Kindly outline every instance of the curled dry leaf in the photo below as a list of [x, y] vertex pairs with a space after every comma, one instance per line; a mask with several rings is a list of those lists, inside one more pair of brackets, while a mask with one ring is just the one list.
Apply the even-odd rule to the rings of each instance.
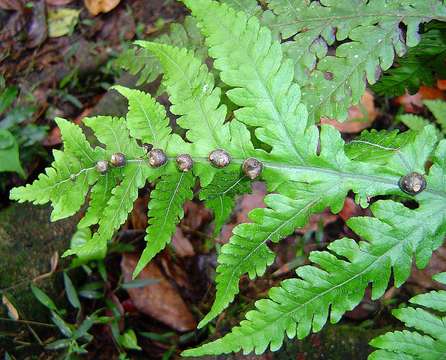
[[207, 223], [212, 219], [212, 214], [209, 209], [208, 209], [202, 204], [198, 204], [191, 201], [187, 201], [184, 206], [185, 216], [181, 224], [189, 230], [193, 231], [197, 230]]
[[427, 100], [446, 99], [446, 98], [443, 92], [440, 88], [436, 88], [424, 86], [421, 86], [416, 94], [411, 95], [407, 93], [394, 99], [395, 104], [403, 106], [405, 112], [410, 113], [421, 113], [424, 108], [423, 100]]
[[437, 88], [440, 90], [445, 91], [446, 89], [446, 80], [440, 79], [438, 80], [437, 81]]
[[192, 244], [190, 242], [185, 236], [182, 230], [178, 227], [177, 227], [172, 239], [172, 245], [175, 250], [175, 254], [180, 257], [183, 257], [194, 256], [195, 254]]
[[106, 13], [110, 11], [116, 7], [120, 2], [120, 0], [84, 0], [84, 3], [90, 14], [94, 16], [98, 15], [100, 13]]
[[[160, 282], [139, 288], [129, 288], [127, 291], [136, 308], [141, 312], [154, 318], [179, 331], [192, 331], [196, 326], [196, 322], [187, 306], [176, 290], [165, 277], [154, 262], [150, 262], [142, 271], [137, 279], [156, 279]], [[132, 280], [132, 274], [138, 261], [138, 256], [134, 254], [124, 254], [121, 262], [121, 266], [124, 282], [128, 282]]]
[[363, 216], [367, 213], [367, 211], [363, 209], [358, 205], [354, 202], [354, 200], [350, 198], [346, 198], [343, 208], [339, 214], [339, 218], [340, 216], [345, 222], [352, 217]]
[[35, 282], [49, 277], [54, 274], [58, 266], [59, 260], [59, 255], [57, 251], [55, 251], [51, 257], [50, 260], [50, 271], [46, 273], [39, 275], [33, 279], [33, 282]]
[[2, 297], [2, 302], [6, 307], [8, 311], [8, 315], [9, 315], [11, 319], [16, 320], [16, 321], [19, 320], [19, 315], [17, 310], [11, 302], [6, 296], [5, 293]]
[[338, 122], [337, 120], [331, 119], [322, 118], [321, 121], [322, 124], [329, 124], [333, 126], [343, 133], [357, 133], [369, 127], [375, 120], [378, 115], [378, 111], [375, 107], [374, 102], [374, 97], [372, 93], [367, 90], [361, 99], [360, 104], [353, 106], [349, 109], [348, 115], [348, 119], [344, 122]]

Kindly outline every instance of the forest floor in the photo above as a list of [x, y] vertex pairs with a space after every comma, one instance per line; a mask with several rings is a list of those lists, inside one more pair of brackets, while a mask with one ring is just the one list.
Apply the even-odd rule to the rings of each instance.
[[[66, 302], [62, 275], [72, 264], [60, 258], [75, 230], [72, 223], [63, 223], [56, 229], [38, 222], [48, 218], [48, 209], [18, 206], [9, 202], [8, 193], [11, 188], [32, 181], [51, 162], [51, 151], [61, 147], [60, 133], [54, 122], [54, 117], [64, 117], [80, 125], [84, 117], [101, 112], [108, 88], [123, 75], [114, 60], [135, 39], [147, 38], [162, 33], [170, 22], [181, 21], [187, 11], [174, 0], [104, 0], [101, 9], [94, 1], [66, 0], [40, 0], [29, 2], [18, 0], [0, 0], [0, 90], [14, 97], [10, 107], [3, 109], [0, 102], [0, 128], [9, 128], [18, 140], [24, 174], [0, 173], [0, 258], [7, 260], [0, 265], [0, 287], [3, 303], [0, 313], [0, 357], [7, 351], [11, 358], [57, 358], [57, 352], [45, 350], [45, 346], [62, 336], [49, 322], [46, 309], [30, 298], [29, 284], [33, 283], [47, 291], [61, 309], [67, 322], [75, 323], [79, 320], [74, 309]], [[197, 321], [208, 311], [213, 301], [216, 249], [228, 241], [233, 228], [238, 224], [249, 220], [247, 215], [251, 209], [264, 206], [265, 187], [259, 182], [253, 184], [252, 194], [240, 197], [230, 220], [219, 234], [213, 234], [212, 215], [197, 199], [185, 205], [185, 217], [176, 230], [171, 248], [164, 251], [143, 271], [142, 277], [153, 284], [142, 287], [125, 287], [143, 245], [150, 188], [143, 189], [127, 222], [118, 234], [114, 247], [102, 264], [92, 264], [69, 273], [81, 298], [83, 316], [99, 310], [116, 319], [115, 324], [95, 325], [91, 332], [94, 338], [87, 347], [87, 359], [116, 359], [126, 351], [128, 358], [175, 359], [183, 349], [222, 335], [239, 321], [255, 300], [266, 295], [269, 288], [292, 276], [295, 268], [307, 263], [309, 251], [325, 249], [330, 242], [344, 236], [357, 237], [345, 224], [350, 217], [370, 214], [348, 198], [342, 211], [335, 215], [328, 210], [311, 218], [309, 225], [272, 247], [279, 256], [262, 279], [251, 281], [246, 277], [242, 278], [237, 302], [221, 315], [212, 328], [196, 330]], [[260, 357], [236, 357], [251, 359], [318, 359], [367, 358], [366, 344], [371, 334], [396, 323], [389, 311], [396, 305], [423, 291], [439, 287], [431, 278], [432, 274], [446, 270], [446, 248], [441, 248], [433, 257], [427, 269], [422, 271], [414, 269], [408, 282], [401, 288], [391, 287], [380, 301], [371, 301], [369, 290], [359, 306], [345, 315], [338, 333], [330, 328], [319, 335], [313, 335], [305, 342], [289, 342], [281, 352]], [[422, 99], [445, 98], [443, 84], [436, 87], [423, 87], [417, 94], [391, 99], [377, 98], [370, 91], [365, 95], [360, 106], [351, 109], [349, 122], [340, 124], [327, 120], [340, 128], [346, 139], [366, 128], [387, 129], [394, 125], [392, 119], [398, 111], [427, 115]], [[340, 336], [348, 340], [335, 356], [327, 357], [329, 346], [340, 343]], [[130, 336], [117, 342], [116, 332]], [[132, 332], [137, 335], [138, 345], [132, 343]], [[28, 267], [18, 271], [11, 265]]]

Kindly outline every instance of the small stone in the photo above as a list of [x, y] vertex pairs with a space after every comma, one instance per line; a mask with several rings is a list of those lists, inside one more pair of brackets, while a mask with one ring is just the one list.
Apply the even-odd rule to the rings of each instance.
[[193, 160], [190, 155], [186, 154], [182, 154], [177, 156], [176, 160], [179, 170], [183, 172], [187, 172], [191, 170], [193, 167]]
[[163, 165], [167, 162], [167, 157], [163, 150], [159, 149], [153, 149], [149, 151], [148, 155], [149, 161], [149, 165], [152, 167], [157, 168]]
[[212, 151], [209, 155], [209, 160], [212, 164], [215, 167], [219, 168], [223, 168], [229, 165], [231, 161], [231, 157], [230, 156], [226, 151], [221, 149], [219, 149]]
[[263, 169], [263, 164], [258, 160], [254, 158], [247, 158], [243, 163], [242, 168], [243, 172], [246, 176], [252, 180], [256, 179], [260, 176]]
[[424, 176], [416, 172], [413, 172], [400, 178], [399, 182], [399, 186], [402, 191], [410, 195], [416, 195], [422, 192], [426, 187], [426, 180]]
[[121, 153], [113, 153], [111, 157], [110, 162], [113, 166], [118, 167], [123, 167], [126, 163], [125, 155]]
[[105, 174], [108, 170], [108, 161], [104, 160], [101, 160], [97, 162], [95, 167], [97, 172], [99, 172], [101, 174]]

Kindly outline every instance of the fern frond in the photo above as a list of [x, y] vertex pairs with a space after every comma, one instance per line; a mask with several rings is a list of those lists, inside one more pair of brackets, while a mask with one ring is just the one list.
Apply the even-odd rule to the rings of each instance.
[[[173, 113], [181, 117], [176, 121], [183, 129], [187, 129], [186, 136], [192, 143], [187, 151], [198, 158], [206, 158], [212, 150], [219, 148], [230, 152], [234, 162], [241, 163], [245, 158], [265, 153], [253, 148], [248, 129], [238, 121], [225, 122], [227, 110], [225, 105], [220, 105], [221, 89], [215, 86], [214, 78], [205, 65], [192, 52], [167, 45], [145, 42], [138, 42], [138, 44], [150, 50], [159, 58], [164, 70], [163, 82], [168, 90], [172, 105], [170, 109]], [[200, 177], [201, 185], [205, 187], [213, 180], [216, 170], [197, 162], [194, 172]], [[239, 173], [239, 166], [231, 166], [228, 170]]]
[[186, 50], [160, 44], [138, 41], [137, 44], [149, 50], [156, 55], [163, 67], [165, 73], [163, 81], [169, 93], [172, 104], [171, 111], [176, 115], [181, 115], [177, 122], [182, 128], [187, 129], [186, 137], [204, 154], [208, 154], [212, 149], [221, 148], [230, 142], [228, 127], [224, 125], [226, 113], [226, 106], [219, 106], [221, 93], [220, 89], [214, 86], [214, 78], [205, 65], [193, 53]]
[[[381, 349], [374, 352], [370, 355], [368, 359], [373, 360], [384, 360], [396, 358], [411, 359], [443, 359], [446, 352], [446, 330], [445, 317], [433, 314], [421, 308], [406, 307], [393, 310], [392, 314], [401, 321], [408, 327], [414, 328], [417, 331], [411, 331], [405, 330], [401, 331], [389, 332], [374, 339], [369, 343], [375, 347]], [[433, 310], [444, 312], [446, 309], [446, 291], [440, 290], [424, 294], [418, 295], [410, 299], [410, 303], [424, 306]], [[446, 284], [444, 277], [445, 273], [435, 275], [433, 279]], [[434, 303], [431, 299], [435, 299]]]
[[[262, 275], [267, 267], [273, 260], [272, 254], [266, 245], [268, 241], [277, 242], [293, 232], [295, 228], [303, 227], [307, 222], [309, 216], [328, 207], [335, 213], [341, 210], [347, 193], [352, 189], [357, 195], [357, 201], [367, 207], [367, 197], [375, 194], [396, 193], [390, 182], [377, 183], [375, 175], [350, 176], [343, 169], [366, 167], [373, 168], [373, 162], [365, 163], [350, 161], [343, 153], [343, 143], [333, 128], [323, 126], [321, 136], [321, 153], [317, 160], [322, 172], [322, 166], [326, 166], [326, 171], [323, 175], [314, 173], [308, 169], [296, 178], [295, 182], [287, 182], [275, 190], [280, 194], [267, 195], [265, 199], [268, 209], [254, 209], [248, 216], [254, 223], [238, 225], [235, 229], [229, 243], [223, 246], [218, 262], [216, 281], [217, 285], [216, 299], [210, 311], [198, 326], [203, 326], [228, 306], [238, 292], [239, 277], [247, 272], [252, 279], [257, 275]], [[435, 129], [429, 127], [415, 138], [411, 134], [412, 140], [399, 148], [391, 148], [390, 155], [383, 156], [384, 150], [378, 147], [374, 162], [381, 163], [385, 161], [387, 167], [403, 174], [407, 171], [423, 171], [425, 161], [429, 156], [435, 143], [431, 141]], [[419, 148], [424, 148], [425, 152], [420, 158], [417, 154]], [[331, 163], [340, 173], [329, 171]], [[266, 179], [271, 178], [265, 174]], [[355, 155], [354, 151], [350, 154]]]
[[[104, 151], [108, 155], [118, 152], [134, 157], [137, 157], [143, 155], [142, 149], [137, 144], [135, 140], [131, 138], [125, 120], [126, 119], [108, 116], [99, 116], [95, 117], [82, 119], [84, 124], [93, 130], [94, 134], [100, 143], [105, 145]], [[63, 146], [67, 148], [65, 141]]]
[[99, 228], [89, 241], [81, 246], [70, 249], [65, 252], [62, 256], [76, 255], [83, 260], [91, 260], [105, 257], [107, 248], [107, 241], [110, 240], [114, 233], [126, 220], [133, 207], [134, 202], [138, 196], [138, 190], [144, 186], [148, 175], [142, 163], [133, 163], [127, 165], [122, 172], [122, 181], [116, 187], [111, 190], [111, 195], [108, 199], [107, 203], [99, 220]]
[[[85, 125], [91, 128], [99, 141], [107, 147], [105, 149], [97, 148], [98, 150], [102, 150], [102, 159], [108, 158], [114, 153], [119, 152], [136, 158], [143, 155], [142, 150], [130, 136], [129, 131], [125, 123], [124, 119], [105, 116], [98, 116], [93, 118], [85, 118], [83, 121]], [[89, 206], [84, 216], [78, 225], [81, 228], [97, 224], [100, 218], [103, 214], [103, 210], [112, 196], [114, 187], [122, 180], [123, 173], [120, 169], [112, 168], [105, 174], [101, 176], [91, 190]]]
[[298, 269], [297, 273], [300, 279], [285, 280], [280, 287], [271, 289], [269, 293], [270, 298], [256, 302], [256, 309], [247, 313], [244, 321], [223, 338], [183, 353], [187, 356], [196, 356], [240, 351], [262, 353], [269, 346], [272, 351], [277, 350], [282, 344], [284, 336], [302, 338], [308, 335], [311, 330], [318, 331], [323, 327], [329, 316], [332, 323], [337, 323], [345, 312], [351, 310], [360, 302], [369, 283], [372, 283], [372, 298], [376, 299], [384, 293], [393, 270], [395, 286], [400, 286], [410, 274], [412, 257], [415, 256], [417, 266], [421, 268], [427, 265], [433, 251], [442, 244], [446, 231], [446, 207], [445, 203], [446, 165], [446, 142], [444, 139], [438, 146], [427, 181], [430, 191], [419, 196], [419, 208], [411, 210], [393, 201], [379, 201], [370, 206], [375, 218], [362, 217], [349, 219], [348, 225], [366, 241], [358, 243], [350, 239], [341, 239], [329, 245], [329, 251], [310, 253], [310, 260], [320, 266], [305, 266]]
[[416, 93], [421, 85], [425, 85], [432, 86], [435, 78], [443, 78], [446, 74], [444, 67], [444, 63], [446, 59], [446, 36], [445, 32], [438, 29], [433, 29], [421, 35], [421, 42], [415, 47], [409, 49], [406, 55], [398, 61], [398, 65], [385, 72], [381, 80], [372, 87], [375, 92], [381, 95], [396, 96], [403, 95], [406, 89], [411, 93]]
[[[234, 237], [223, 248], [217, 271], [217, 293], [215, 302], [210, 312], [199, 325], [204, 325], [226, 307], [238, 291], [238, 277], [247, 272], [253, 277], [257, 273], [261, 275], [272, 260], [265, 243], [270, 240], [277, 241], [292, 232], [295, 227], [304, 225], [309, 214], [330, 206], [334, 212], [340, 211], [348, 191], [353, 190], [362, 206], [367, 206], [369, 196], [401, 193], [397, 185], [399, 177], [411, 171], [424, 171], [424, 164], [434, 145], [432, 138], [433, 128], [426, 129], [426, 133], [405, 146], [404, 150], [388, 151], [391, 165], [384, 167], [372, 163], [352, 162], [344, 152], [344, 143], [338, 131], [329, 126], [322, 126], [320, 137], [321, 153], [317, 155], [319, 133], [316, 126], [307, 126], [305, 109], [299, 100], [299, 88], [292, 83], [293, 70], [288, 60], [283, 60], [280, 45], [272, 40], [270, 32], [265, 28], [259, 27], [258, 20], [236, 12], [232, 9], [208, 0], [185, 1], [199, 21], [210, 47], [209, 54], [215, 58], [215, 67], [221, 70], [221, 79], [234, 88], [227, 92], [232, 101], [243, 107], [235, 112], [236, 119], [256, 127], [256, 136], [273, 147], [265, 162], [269, 165], [264, 170], [263, 178], [269, 187], [292, 199], [299, 192], [301, 202], [292, 203], [285, 212], [280, 201], [277, 205], [280, 209], [271, 220], [271, 214], [265, 215], [265, 210], [258, 210], [259, 225], [242, 225], [234, 230]], [[426, 151], [420, 157], [414, 153], [415, 146]]]
[[[138, 75], [137, 86], [155, 81], [158, 76], [162, 74], [162, 67], [155, 55], [148, 50], [143, 48], [133, 48], [133, 47], [123, 52], [115, 61], [115, 65], [120, 68], [124, 69], [133, 75]], [[203, 45], [204, 41], [196, 25], [196, 20], [190, 16], [186, 16], [183, 24], [175, 23], [170, 25], [168, 32], [157, 37], [151, 40], [159, 43], [172, 45], [193, 50], [197, 50], [197, 54], [201, 59], [205, 59], [207, 55], [207, 49]]]
[[[296, 61], [296, 80], [304, 86], [302, 90], [303, 100], [308, 107], [310, 121], [317, 121], [322, 117], [334, 118], [340, 120], [346, 119], [349, 106], [358, 103], [364, 93], [367, 80], [370, 84], [374, 84], [383, 70], [387, 70], [393, 64], [394, 54], [401, 56], [406, 53], [406, 46], [412, 47], [418, 44], [419, 40], [418, 28], [421, 23], [434, 19], [445, 19], [446, 9], [440, 0], [413, 0], [404, 2], [393, 0], [381, 0], [359, 1], [343, 0], [334, 2], [326, 1], [320, 3], [301, 0], [269, 0], [269, 7], [278, 15], [276, 21], [269, 26], [281, 33], [284, 40], [294, 35], [293, 41], [284, 45], [287, 55]], [[336, 48], [336, 56], [326, 56], [328, 46], [333, 45], [336, 40], [345, 42]], [[401, 23], [407, 26], [406, 42], [399, 27]]]
[[126, 117], [127, 126], [132, 137], [140, 140], [144, 143], [153, 145], [154, 148], [166, 148], [171, 131], [164, 107], [160, 104], [150, 95], [141, 91], [124, 87], [119, 85], [112, 87], [129, 100], [129, 110]]
[[66, 145], [64, 152], [57, 150], [53, 150], [54, 161], [34, 183], [22, 187], [14, 188], [11, 192], [10, 198], [20, 202], [29, 201], [35, 204], [44, 204], [48, 202], [52, 203], [53, 209], [50, 220], [54, 221], [68, 217], [76, 213], [83, 204], [90, 185], [94, 183], [97, 179], [99, 175], [93, 170], [99, 155], [90, 147], [79, 127], [59, 117], [56, 122], [61, 131], [62, 138]]
[[[190, 1], [186, 0], [183, 2], [192, 10], [192, 14], [197, 18], [207, 39], [210, 56], [216, 59], [213, 66], [221, 71], [221, 80], [233, 88], [226, 93], [230, 100], [242, 108], [235, 111], [235, 118], [246, 125], [256, 127], [255, 133], [258, 139], [272, 146], [271, 156], [277, 156], [291, 163], [304, 163], [304, 154], [310, 149], [316, 148], [317, 143], [315, 129], [304, 134], [306, 114], [305, 108], [300, 102], [300, 92], [298, 86], [292, 83], [293, 77], [293, 66], [291, 61], [283, 59], [282, 51], [279, 43], [272, 40], [271, 32], [266, 28], [261, 28], [256, 18], [248, 18], [245, 13], [236, 11], [228, 6], [207, 0]], [[296, 134], [306, 135], [297, 140]]]
[[136, 277], [139, 273], [153, 258], [159, 252], [169, 243], [175, 231], [177, 225], [184, 215], [183, 206], [186, 201], [193, 199], [193, 194], [192, 189], [195, 183], [195, 178], [191, 172], [180, 172], [174, 170], [172, 173], [166, 175], [161, 178], [152, 192], [149, 204], [149, 213], [148, 211], [149, 222], [145, 239], [147, 244], [134, 271], [133, 277]]

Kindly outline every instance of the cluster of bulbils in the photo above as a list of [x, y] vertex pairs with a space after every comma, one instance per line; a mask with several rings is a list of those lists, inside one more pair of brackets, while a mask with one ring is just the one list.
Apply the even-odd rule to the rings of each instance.
[[[416, 172], [412, 172], [400, 178], [398, 185], [402, 191], [410, 195], [416, 195], [422, 192], [426, 187], [426, 180], [424, 176]], [[253, 180], [259, 177], [263, 169], [263, 163], [254, 158], [247, 158], [242, 165], [242, 171], [249, 179]], [[164, 151], [160, 149], [152, 149], [150, 145], [143, 146], [147, 153], [149, 166], [157, 168], [167, 163], [168, 159]], [[99, 173], [104, 174], [108, 171], [109, 163], [114, 167], [123, 167], [126, 163], [125, 155], [121, 153], [113, 153], [109, 162], [105, 160], [101, 160], [96, 163], [96, 169]], [[211, 152], [208, 158], [210, 163], [217, 168], [223, 168], [229, 165], [231, 161], [231, 156], [224, 150], [218, 149]], [[187, 172], [191, 170], [194, 162], [191, 156], [187, 154], [181, 154], [176, 157], [176, 162], [179, 170], [183, 172]]]
[[[149, 165], [154, 168], [158, 168], [167, 163], [168, 159], [164, 151], [160, 149], [152, 149], [148, 144], [143, 146], [146, 151]], [[123, 167], [126, 163], [125, 155], [121, 153], [113, 153], [109, 161], [105, 160], [101, 160], [96, 163], [96, 169], [99, 173], [104, 174], [109, 170], [109, 164], [114, 167]], [[260, 176], [263, 169], [263, 164], [258, 160], [254, 158], [247, 158], [242, 165], [242, 170], [245, 175], [252, 180], [256, 179]], [[208, 158], [210, 163], [217, 168], [223, 168], [229, 165], [231, 161], [231, 156], [224, 150], [218, 149], [211, 152]], [[179, 170], [186, 173], [192, 169], [194, 162], [191, 156], [187, 154], [181, 154], [176, 157], [176, 162]]]

